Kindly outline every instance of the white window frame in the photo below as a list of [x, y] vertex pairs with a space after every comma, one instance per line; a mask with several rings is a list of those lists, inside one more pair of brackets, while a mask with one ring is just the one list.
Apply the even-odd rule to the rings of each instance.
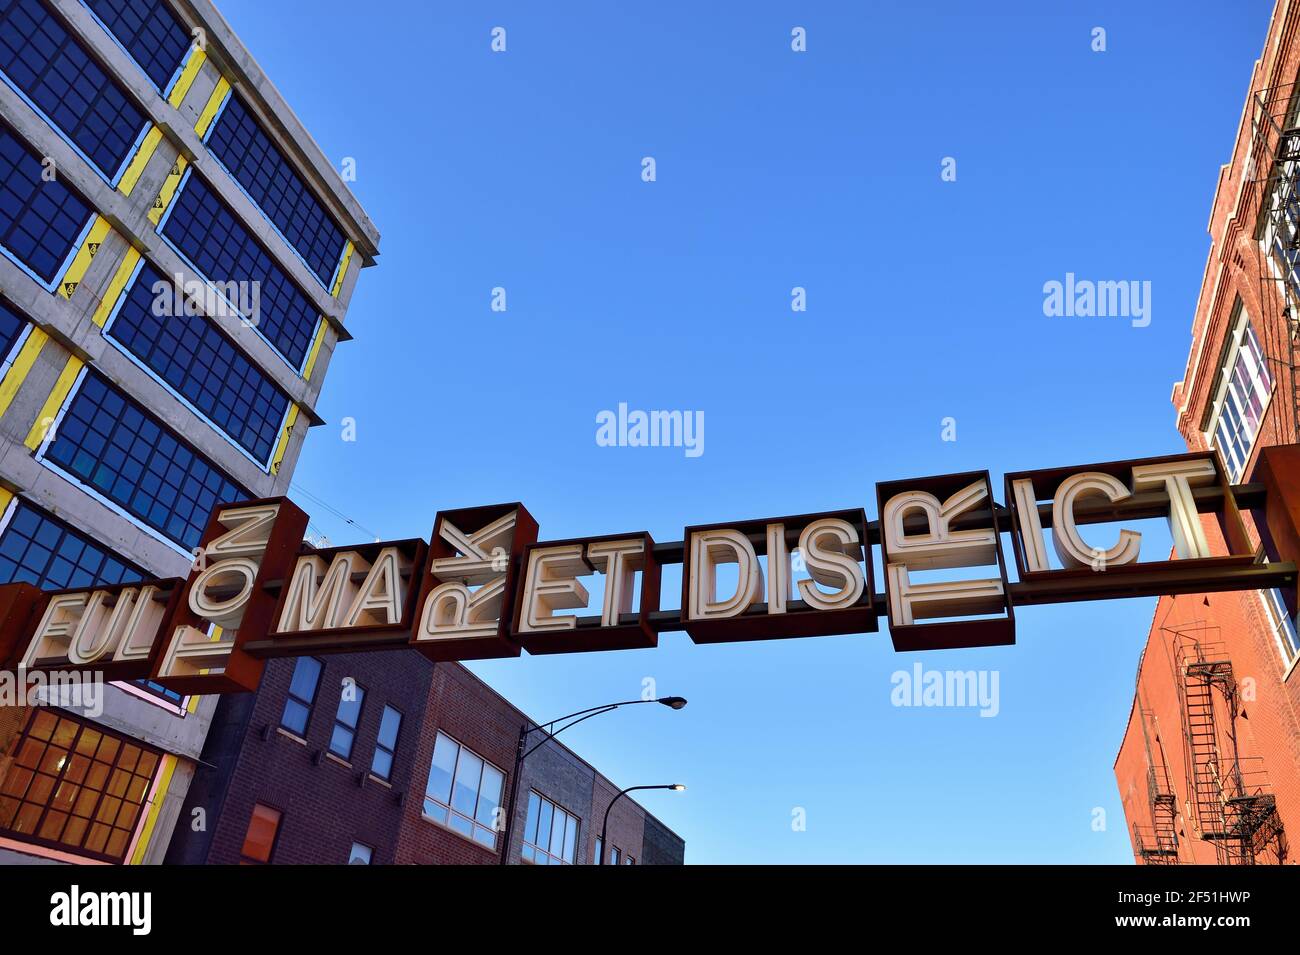
[[[1218, 387], [1213, 401], [1208, 430], [1203, 433], [1207, 446], [1218, 451], [1233, 483], [1241, 479], [1257, 444], [1259, 430], [1251, 437], [1240, 458], [1234, 448], [1223, 446], [1218, 437], [1220, 423], [1232, 384], [1233, 374], [1248, 329], [1258, 345], [1259, 339], [1244, 308], [1239, 308], [1228, 341], [1224, 362], [1220, 367]], [[1259, 419], [1261, 429], [1267, 414], [1276, 385], [1276, 379], [1266, 365], [1267, 359], [1260, 344], [1260, 355], [1252, 374], [1252, 386], [1262, 402]], [[1267, 383], [1261, 375], [1261, 370], [1267, 377]], [[1233, 404], [1240, 407], [1239, 400]]]
[[562, 816], [566, 819], [565, 831], [567, 832], [569, 819], [573, 823], [572, 859], [564, 859], [565, 845], [568, 841], [563, 835], [559, 855], [550, 851], [550, 838], [546, 847], [540, 846], [528, 839], [528, 821], [529, 813], [525, 813], [525, 823], [521, 851], [521, 858], [524, 863], [539, 865], [573, 865], [576, 861], [582, 823], [580, 817], [564, 808], [535, 790], [530, 790], [529, 795], [530, 804], [534, 797], [540, 802], [551, 806], [551, 825], [548, 831], [548, 836], [553, 835], [556, 816]]
[[[1297, 621], [1290, 615], [1280, 590], [1259, 591], [1260, 598], [1264, 605], [1270, 628], [1283, 664], [1285, 680], [1295, 670], [1300, 660], [1300, 639], [1297, 639]], [[1284, 631], [1289, 631], [1290, 637], [1285, 636]]]
[[[456, 759], [452, 768], [450, 788], [445, 801], [429, 791], [429, 777], [427, 777], [423, 801], [433, 803], [449, 815], [446, 821], [431, 816], [425, 811], [422, 802], [421, 815], [425, 821], [446, 829], [484, 849], [495, 852], [498, 848], [501, 824], [503, 816], [501, 800], [505, 794], [508, 781], [505, 772], [478, 753], [448, 734], [439, 730], [436, 735], [434, 753], [436, 753], [438, 741], [444, 739], [457, 746]], [[451, 806], [455, 791], [455, 782], [463, 753], [479, 760], [482, 765], [476, 792], [476, 801], [473, 816]], [[501, 776], [501, 785], [496, 800], [493, 826], [488, 826], [477, 819], [479, 804], [482, 798], [482, 774], [489, 767]], [[468, 823], [470, 828], [469, 834], [454, 827], [451, 822], [453, 816]], [[486, 842], [478, 835], [491, 833], [491, 842]], [[434, 757], [431, 753], [429, 773], [431, 777]]]

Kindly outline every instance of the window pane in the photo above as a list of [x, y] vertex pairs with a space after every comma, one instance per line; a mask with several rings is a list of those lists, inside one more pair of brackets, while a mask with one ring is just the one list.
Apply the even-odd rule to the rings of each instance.
[[563, 855], [563, 859], [570, 864], [574, 863], [578, 827], [576, 818], [566, 814], [566, 823], [564, 836]]
[[437, 737], [426, 792], [431, 797], [445, 804], [449, 802], [452, 785], [452, 779], [460, 746], [440, 732]]
[[355, 729], [357, 725], [365, 693], [363, 688], [354, 684], [345, 683], [343, 689], [336, 717], [339, 722], [350, 728]]
[[345, 727], [336, 724], [331, 737], [330, 748], [331, 752], [345, 760], [350, 758], [354, 737], [353, 732]]
[[359, 843], [354, 843], [352, 846], [349, 859], [349, 864], [370, 865], [372, 857], [372, 852], [371, 848]]
[[321, 661], [311, 657], [299, 657], [296, 664], [290, 687], [290, 693], [295, 697], [309, 704], [313, 702], [322, 667]]
[[392, 762], [392, 757], [389, 753], [382, 749], [376, 748], [372, 760], [371, 773], [381, 779], [388, 780], [391, 774]]
[[451, 803], [452, 808], [472, 817], [476, 807], [479, 785], [484, 762], [477, 756], [462, 748], [457, 767]]
[[395, 750], [397, 738], [401, 723], [401, 714], [390, 706], [385, 706], [378, 735], [378, 742], [389, 750]]
[[538, 834], [535, 844], [544, 849], [548, 847], [552, 823], [553, 806], [547, 801], [542, 799], [537, 832]]
[[254, 806], [243, 846], [240, 854], [247, 859], [259, 862], [267, 862], [270, 858], [276, 833], [281, 820], [281, 812], [258, 804]]
[[536, 844], [536, 840], [540, 810], [541, 806], [539, 796], [534, 792], [530, 792], [529, 797], [527, 818], [524, 835], [526, 841]]
[[503, 774], [491, 766], [484, 764], [478, 804], [478, 809], [475, 815], [476, 821], [491, 827], [494, 823], [494, 815], [499, 805], [503, 779]]
[[293, 699], [287, 699], [281, 722], [284, 727], [292, 732], [301, 736], [305, 733], [310, 709]]

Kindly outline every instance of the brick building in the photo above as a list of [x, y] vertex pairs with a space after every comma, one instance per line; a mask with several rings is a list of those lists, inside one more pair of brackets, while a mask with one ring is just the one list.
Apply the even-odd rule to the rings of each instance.
[[[1159, 601], [1138, 671], [1135, 698], [1115, 770], [1138, 863], [1295, 863], [1288, 841], [1300, 834], [1300, 646], [1296, 630], [1295, 590], [1164, 597]], [[1249, 484], [1256, 476], [1261, 448], [1300, 441], [1295, 367], [1300, 296], [1300, 131], [1300, 2], [1277, 0], [1260, 58], [1255, 64], [1230, 160], [1221, 168], [1209, 222], [1211, 244], [1194, 321], [1186, 374], [1172, 390], [1178, 428], [1190, 450], [1217, 449], [1234, 482]], [[1261, 554], [1269, 552], [1268, 536], [1246, 519]]]
[[[49, 590], [185, 575], [209, 513], [220, 501], [285, 495], [309, 427], [322, 422], [315, 410], [334, 348], [351, 337], [343, 323], [360, 271], [377, 256], [379, 235], [337, 171], [209, 0], [0, 0], [0, 583], [24, 582]], [[0, 861], [159, 862], [217, 703], [141, 682], [105, 686], [103, 706], [0, 716]]]
[[[258, 692], [222, 697], [166, 858], [166, 863], [254, 863], [499, 864], [514, 760], [521, 727], [534, 723], [460, 664], [434, 664], [412, 650], [270, 660]], [[618, 788], [560, 742], [548, 741], [526, 758], [521, 775], [506, 861], [548, 864], [592, 864], [605, 812]], [[621, 799], [610, 812], [607, 864], [682, 864], [685, 842], [631, 798]]]

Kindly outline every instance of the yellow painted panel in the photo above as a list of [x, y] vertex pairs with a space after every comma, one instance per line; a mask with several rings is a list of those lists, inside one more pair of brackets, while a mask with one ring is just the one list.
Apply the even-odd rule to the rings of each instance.
[[21, 385], [26, 379], [37, 357], [48, 339], [48, 335], [40, 329], [33, 327], [10, 368], [0, 383], [0, 418], [7, 411]]
[[98, 327], [103, 328], [107, 319], [141, 257], [140, 253], [133, 247], [129, 247], [92, 319]]
[[119, 182], [118, 189], [125, 195], [129, 196], [134, 188], [162, 139], [162, 130], [154, 125], [148, 132]]
[[191, 51], [181, 75], [178, 78], [169, 95], [168, 100], [173, 107], [179, 108], [206, 59], [206, 53], [201, 49], [195, 46]]
[[196, 133], [201, 137], [205, 136], [215, 116], [230, 89], [230, 83], [222, 76], [218, 81], [208, 101], [200, 115], [195, 127]]
[[287, 451], [289, 440], [294, 426], [299, 415], [299, 409], [296, 404], [291, 406], [280, 435], [279, 440], [270, 468], [270, 474], [277, 475]]
[[4, 514], [14, 497], [14, 494], [6, 489], [0, 487], [0, 515]]
[[148, 218], [156, 225], [160, 222], [163, 213], [169, 204], [178, 187], [184, 172], [188, 165], [188, 161], [183, 157], [178, 157], [166, 179], [148, 214]]
[[168, 792], [178, 759], [173, 754], [164, 754], [162, 761], [161, 775], [145, 820], [144, 826], [129, 864], [136, 865], [141, 864], [151, 841], [163, 801]]
[[28, 448], [35, 450], [43, 443], [48, 429], [48, 422], [53, 422], [60, 408], [70, 392], [77, 377], [85, 364], [75, 356], [70, 356], [34, 424], [25, 443]]
[[60, 283], [57, 294], [69, 300], [86, 273], [93, 259], [98, 252], [102, 244], [111, 232], [111, 227], [107, 220], [97, 215], [87, 235]]
[[306, 363], [304, 367], [303, 376], [304, 380], [310, 380], [322, 346], [327, 324], [325, 320], [321, 320]]
[[330, 295], [337, 298], [341, 291], [342, 286], [354, 252], [354, 244], [349, 240], [346, 245], [341, 264], [338, 271], [338, 275]]

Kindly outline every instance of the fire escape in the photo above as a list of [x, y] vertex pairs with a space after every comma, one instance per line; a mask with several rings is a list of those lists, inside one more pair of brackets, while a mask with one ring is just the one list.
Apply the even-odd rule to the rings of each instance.
[[1141, 827], [1135, 822], [1132, 827], [1135, 850], [1145, 865], [1170, 865], [1178, 863], [1178, 847], [1176, 827], [1177, 803], [1164, 757], [1162, 744], [1157, 730], [1154, 750], [1148, 729], [1148, 723], [1155, 728], [1154, 712], [1141, 707], [1139, 695], [1139, 714], [1147, 760], [1147, 781], [1148, 799], [1153, 823], [1152, 827]]
[[1238, 687], [1224, 645], [1199, 638], [1210, 632], [1217, 634], [1217, 627], [1200, 630], [1172, 630], [1175, 672], [1183, 723], [1185, 768], [1191, 790], [1187, 815], [1193, 821], [1202, 838], [1214, 844], [1218, 864], [1249, 865], [1264, 861], [1285, 861], [1286, 847], [1281, 820], [1260, 759], [1243, 759], [1239, 753], [1236, 722], [1239, 711]]

